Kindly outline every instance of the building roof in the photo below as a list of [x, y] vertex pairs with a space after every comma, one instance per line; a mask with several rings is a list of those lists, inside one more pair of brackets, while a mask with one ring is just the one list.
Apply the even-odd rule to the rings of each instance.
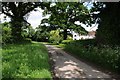
[[88, 34], [90, 36], [95, 36], [96, 32], [97, 31], [89, 31]]

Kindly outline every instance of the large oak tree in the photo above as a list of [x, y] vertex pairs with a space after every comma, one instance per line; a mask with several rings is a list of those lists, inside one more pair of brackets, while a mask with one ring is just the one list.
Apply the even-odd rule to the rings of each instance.
[[44, 9], [46, 4], [46, 6], [50, 4], [39, 2], [2, 2], [2, 13], [3, 13], [11, 18], [12, 30], [12, 35], [14, 39], [15, 40], [19, 39], [20, 40], [24, 39], [23, 38], [21, 34], [23, 24], [27, 24], [25, 23], [29, 24], [28, 23], [26, 20], [26, 14], [30, 13], [32, 11], [39, 6], [40, 7], [43, 9]]
[[43, 13], [47, 13], [51, 15], [50, 16], [49, 19], [45, 19], [44, 18], [43, 23], [47, 23], [51, 25], [49, 26], [53, 29], [55, 29], [59, 28], [63, 30], [64, 40], [67, 39], [67, 30], [70, 29], [68, 30], [73, 30], [78, 32], [80, 33], [84, 33], [85, 31], [86, 30], [82, 27], [80, 26], [82, 25], [75, 24], [76, 21], [80, 21], [79, 22], [87, 25], [90, 24], [90, 18], [91, 20], [90, 16], [89, 11], [87, 8], [87, 7], [84, 6], [83, 3], [77, 2], [63, 2], [65, 3], [61, 2], [53, 3], [56, 4], [46, 9], [47, 10]]

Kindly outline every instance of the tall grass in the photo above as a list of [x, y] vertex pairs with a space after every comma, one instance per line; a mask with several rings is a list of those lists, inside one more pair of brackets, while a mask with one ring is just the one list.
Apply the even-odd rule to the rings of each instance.
[[49, 57], [48, 59], [48, 53], [46, 48], [43, 44], [39, 43], [28, 43], [26, 44], [11, 44], [4, 46], [3, 45], [2, 54], [2, 58], [3, 56], [2, 60], [3, 64], [2, 62], [2, 77], [5, 78], [51, 78], [50, 67], [48, 61]]
[[0, 80], [2, 77], [2, 49], [0, 45]]
[[63, 48], [65, 49], [63, 50], [65, 50], [76, 56], [78, 56], [80, 58], [84, 59], [88, 61], [90, 61], [100, 66], [110, 70], [112, 71], [119, 72], [120, 70], [120, 46], [111, 47], [111, 46], [104, 45], [100, 46], [102, 47], [94, 46], [94, 40], [81, 40], [79, 41], [65, 41], [61, 44], [58, 45]]

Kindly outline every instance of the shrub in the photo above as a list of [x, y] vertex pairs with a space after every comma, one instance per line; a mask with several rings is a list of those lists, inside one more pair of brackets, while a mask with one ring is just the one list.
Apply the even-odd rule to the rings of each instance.
[[50, 33], [50, 35], [49, 42], [53, 43], [58, 44], [61, 42], [62, 42], [63, 38], [60, 34], [59, 36], [60, 31], [58, 30], [52, 30]]
[[68, 44], [74, 41], [72, 40], [64, 40], [63, 39], [62, 44]]
[[73, 40], [72, 36], [68, 35], [67, 36], [67, 40]]
[[11, 31], [10, 24], [8, 23], [3, 23], [2, 26], [2, 42], [3, 44], [11, 42], [11, 36], [12, 38], [11, 34]]
[[[114, 48], [111, 46], [104, 45], [99, 47], [100, 46], [94, 46], [94, 40], [80, 40], [78, 41], [71, 41], [71, 42], [69, 41], [65, 41], [61, 42], [64, 43], [64, 48], [63, 46], [64, 50], [65, 50], [78, 57], [92, 62], [100, 66], [110, 70], [112, 71], [119, 72], [120, 70], [120, 46], [114, 46]], [[69, 42], [69, 44], [67, 43]]]

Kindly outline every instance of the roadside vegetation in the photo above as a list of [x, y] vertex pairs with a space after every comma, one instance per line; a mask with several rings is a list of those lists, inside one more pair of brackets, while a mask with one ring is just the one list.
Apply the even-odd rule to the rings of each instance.
[[[10, 22], [6, 22], [6, 16], [4, 20], [5, 21], [4, 23], [0, 23], [0, 29], [1, 29], [0, 33], [2, 33], [2, 39], [0, 35], [0, 44], [2, 44], [2, 58], [3, 62], [2, 71], [3, 78], [50, 78], [51, 80], [51, 75], [49, 69], [50, 67], [48, 62], [49, 58], [48, 57], [48, 53], [46, 49], [42, 44], [37, 42], [43, 42], [43, 41], [52, 43], [53, 44], [57, 44], [58, 47], [62, 47], [65, 51], [69, 52], [74, 55], [85, 60], [90, 61], [107, 69], [120, 73], [120, 37], [119, 39], [120, 31], [120, 15], [119, 10], [118, 12], [120, 6], [119, 3], [109, 3], [93, 2], [92, 4], [93, 6], [89, 10], [86, 4], [86, 7], [83, 1], [83, 3], [75, 2], [70, 3], [66, 2], [62, 3], [61, 2], [49, 3], [44, 2], [40, 3], [32, 2], [3, 2], [1, 3], [2, 9], [2, 14], [4, 14], [9, 17], [11, 21]], [[98, 29], [96, 32], [96, 36], [95, 40], [83, 40], [73, 41], [72, 38], [71, 32], [74, 31], [77, 33], [86, 35], [89, 33], [83, 28], [82, 24], [83, 24], [89, 27], [93, 24], [98, 24]], [[34, 29], [33, 28], [27, 21], [31, 11], [37, 11], [38, 6], [41, 10], [45, 10], [43, 12], [43, 16], [50, 15], [49, 18], [45, 18], [41, 20], [40, 25]], [[35, 43], [31, 43], [31, 41], [38, 41]], [[76, 24], [76, 22], [80, 23], [81, 24]], [[112, 15], [114, 17], [109, 17]]]
[[75, 56], [76, 56], [81, 59], [83, 59], [90, 62], [95, 63], [95, 64], [104, 68], [111, 71], [118, 72], [119, 72], [120, 68], [120, 63], [119, 65], [120, 61], [120, 46], [116, 46], [112, 47], [114, 46], [109, 46], [105, 45], [97, 46], [95, 44], [95, 40], [93, 39], [94, 40], [90, 39], [92, 40], [80, 40], [76, 41], [70, 40], [66, 40], [62, 41], [62, 43], [58, 45], [55, 46], [60, 47], [62, 48], [66, 51], [70, 53]]
[[16, 44], [11, 44], [4, 46], [3, 45], [2, 54], [2, 64], [3, 62], [2, 69], [2, 77], [5, 78], [48, 78], [50, 79], [51, 77], [50, 66], [48, 62], [49, 62], [48, 53], [46, 48], [43, 44], [36, 42], [32, 42], [32, 43]]

